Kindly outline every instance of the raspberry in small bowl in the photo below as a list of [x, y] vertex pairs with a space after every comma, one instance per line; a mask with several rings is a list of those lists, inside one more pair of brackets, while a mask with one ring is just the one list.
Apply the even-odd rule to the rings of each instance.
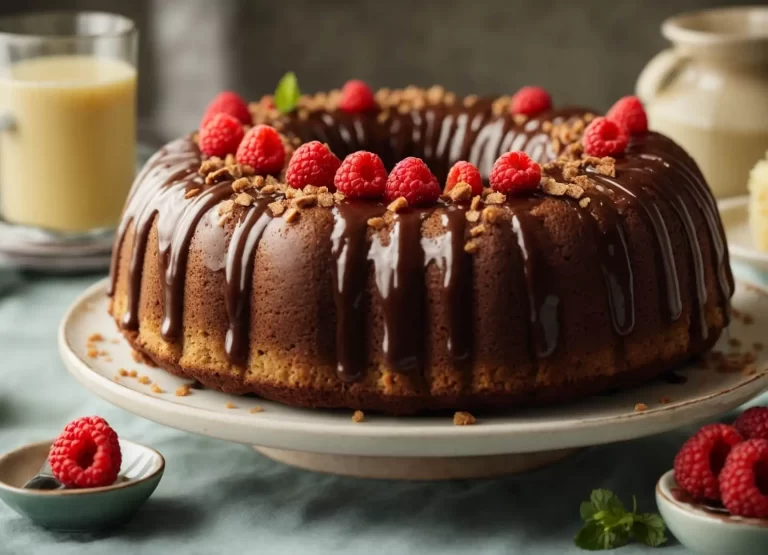
[[39, 525], [54, 530], [73, 532], [86, 532], [118, 526], [127, 522], [155, 490], [164, 472], [165, 462], [161, 454], [153, 449], [118, 437], [105, 421], [98, 417], [86, 417], [71, 422], [57, 439], [28, 444], [0, 456], [0, 499], [18, 513]]
[[656, 497], [658, 508], [672, 534], [693, 553], [719, 555], [732, 552], [741, 555], [765, 554], [768, 547], [768, 439], [759, 438], [763, 428], [760, 413], [753, 410], [746, 418], [737, 419], [734, 426], [723, 424], [713, 424], [703, 427], [683, 445], [675, 459], [674, 469], [663, 475], [657, 484]]

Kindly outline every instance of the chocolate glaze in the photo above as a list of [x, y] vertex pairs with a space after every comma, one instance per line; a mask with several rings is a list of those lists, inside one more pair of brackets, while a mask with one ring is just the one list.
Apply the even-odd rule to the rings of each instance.
[[[369, 363], [366, 333], [369, 305], [366, 293], [371, 273], [383, 315], [384, 337], [381, 349], [390, 368], [418, 375], [425, 363], [426, 267], [436, 266], [442, 278], [442, 300], [448, 311], [446, 352], [458, 363], [472, 361], [472, 257], [463, 250], [469, 235], [466, 213], [469, 207], [440, 202], [428, 208], [410, 208], [395, 215], [385, 230], [377, 231], [367, 225], [368, 218], [382, 215], [386, 209], [380, 202], [341, 202], [332, 207], [333, 225], [330, 236], [336, 329], [335, 349], [338, 375], [343, 381], [357, 380]], [[590, 204], [585, 208], [565, 196], [558, 201], [568, 203], [596, 248], [616, 340], [616, 365], [621, 366], [623, 342], [635, 327], [634, 277], [622, 214], [631, 207], [641, 216], [653, 238], [657, 266], [664, 276], [658, 306], [668, 322], [679, 319], [683, 311], [681, 287], [692, 287], [696, 295], [691, 318], [691, 336], [702, 340], [707, 337], [704, 314], [708, 300], [703, 259], [691, 211], [693, 205], [703, 217], [712, 243], [721, 297], [728, 300], [734, 289], [722, 228], [711, 193], [693, 161], [673, 141], [653, 132], [633, 138], [626, 154], [616, 161], [616, 177], [607, 177], [588, 167], [587, 173], [604, 188], [589, 190]], [[293, 116], [280, 118], [286, 136], [326, 142], [340, 158], [359, 149], [376, 151], [389, 168], [408, 155], [422, 157], [442, 183], [454, 161], [465, 159], [477, 165], [485, 179], [498, 155], [509, 150], [523, 150], [541, 163], [557, 158], [548, 135], [541, 130], [542, 121], [558, 122], [587, 112], [579, 109], [560, 110], [518, 125], [507, 115], [494, 115], [491, 99], [482, 99], [470, 106], [432, 105], [403, 114], [391, 109], [381, 122], [375, 114], [352, 115], [341, 112], [312, 112], [305, 121]], [[116, 238], [116, 255], [129, 229], [134, 229], [128, 281], [128, 306], [121, 324], [126, 329], [138, 329], [138, 303], [146, 245], [153, 223], [157, 226], [160, 273], [164, 278], [163, 337], [178, 340], [182, 324], [184, 283], [190, 242], [202, 217], [232, 193], [229, 180], [208, 186], [197, 173], [202, 156], [190, 136], [169, 144], [151, 158], [133, 185]], [[543, 196], [509, 199], [505, 205], [523, 263], [520, 269], [526, 288], [531, 360], [550, 357], [559, 348], [561, 301], [537, 239], [540, 222], [533, 212], [545, 200]], [[273, 217], [266, 206], [280, 195], [260, 195], [250, 207], [241, 208], [228, 245], [216, 247], [225, 250], [226, 306], [229, 323], [225, 347], [231, 362], [243, 366], [247, 361], [253, 267], [259, 241]], [[695, 283], [680, 284], [668, 228], [658, 206], [661, 201], [670, 207], [683, 227]], [[437, 218], [443, 227], [439, 234], [424, 234], [425, 221]], [[115, 255], [111, 267], [113, 295], [119, 260]], [[203, 192], [190, 200], [183, 197], [193, 187]]]

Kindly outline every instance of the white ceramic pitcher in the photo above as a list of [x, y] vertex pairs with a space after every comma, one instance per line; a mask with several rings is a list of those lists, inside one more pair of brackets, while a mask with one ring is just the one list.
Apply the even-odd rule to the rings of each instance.
[[675, 139], [695, 158], [717, 197], [726, 197], [745, 193], [749, 170], [768, 151], [768, 5], [709, 10], [678, 15], [665, 21], [662, 26], [662, 34], [673, 43], [673, 47], [658, 54], [643, 70], [637, 82], [637, 94], [647, 107], [651, 129], [659, 131]]

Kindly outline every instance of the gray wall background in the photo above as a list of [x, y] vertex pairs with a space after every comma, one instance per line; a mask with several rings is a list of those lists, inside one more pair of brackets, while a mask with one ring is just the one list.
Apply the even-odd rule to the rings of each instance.
[[124, 0], [1, 0], [0, 14], [51, 8], [96, 9], [123, 13], [137, 21], [142, 33], [140, 61], [140, 107], [142, 140], [155, 142], [195, 128], [206, 102], [220, 89], [231, 88], [252, 99], [272, 91], [279, 77], [288, 69], [296, 72], [303, 90], [312, 91], [336, 87], [351, 77], [363, 78], [375, 87], [442, 84], [459, 93], [509, 94], [524, 84], [540, 84], [551, 91], [557, 103], [583, 104], [603, 110], [618, 97], [633, 91], [636, 77], [647, 61], [667, 44], [658, 31], [663, 19], [679, 12], [731, 4], [748, 4], [742, 0], [612, 0], [442, 0], [362, 0], [355, 2], [312, 0]]

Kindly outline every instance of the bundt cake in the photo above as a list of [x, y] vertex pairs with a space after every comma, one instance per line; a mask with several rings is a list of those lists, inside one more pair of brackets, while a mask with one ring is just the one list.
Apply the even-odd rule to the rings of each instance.
[[[231, 92], [212, 102], [200, 131], [167, 144], [149, 160], [133, 184], [116, 237], [111, 270], [110, 312], [135, 350], [169, 371], [231, 394], [253, 394], [294, 406], [349, 408], [400, 414], [437, 410], [508, 409], [570, 400], [652, 379], [712, 347], [727, 324], [733, 282], [722, 227], [713, 197], [694, 161], [668, 137], [647, 130], [643, 108], [630, 97], [602, 118], [583, 108], [554, 109], [543, 90], [526, 88], [512, 98], [458, 97], [440, 88], [372, 91], [357, 81], [338, 91], [302, 97], [285, 107], [285, 99], [266, 97], [246, 110]], [[356, 158], [337, 171], [339, 161], [362, 150], [372, 154]]]

